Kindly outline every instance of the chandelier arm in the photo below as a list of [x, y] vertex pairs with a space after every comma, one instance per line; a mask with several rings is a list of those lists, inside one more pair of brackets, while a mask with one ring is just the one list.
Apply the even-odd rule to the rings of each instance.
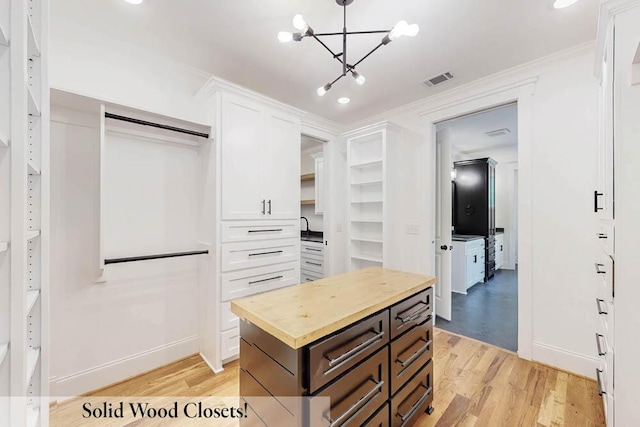
[[354, 69], [362, 62], [377, 50], [382, 46], [385, 44], [381, 43], [374, 48], [362, 58], [350, 67], [350, 69]]
[[343, 66], [343, 76], [347, 74], [348, 69], [347, 68], [347, 11], [347, 3], [346, 0], [343, 4], [344, 17], [343, 34], [343, 58], [342, 62]]
[[[374, 30], [372, 31], [360, 31], [348, 32], [345, 34], [349, 35], [368, 34], [377, 34], [388, 33], [392, 30]], [[335, 36], [339, 35], [341, 36], [345, 33], [341, 32], [337, 32], [333, 33], [314, 33], [315, 36], [323, 37], [324, 36]]]
[[335, 80], [330, 83], [331, 86], [341, 79], [342, 78], [346, 76], [346, 74], [342, 74], [335, 79]]
[[336, 59], [342, 64], [344, 62], [338, 57], [342, 54], [336, 54], [323, 42], [314, 35], [315, 36], [311, 36], [318, 41], [324, 48], [330, 52], [332, 56]]

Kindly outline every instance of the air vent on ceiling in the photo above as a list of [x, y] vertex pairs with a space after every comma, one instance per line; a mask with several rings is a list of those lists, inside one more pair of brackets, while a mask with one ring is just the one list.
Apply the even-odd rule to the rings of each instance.
[[432, 87], [445, 82], [454, 78], [453, 74], [450, 72], [445, 72], [443, 73], [428, 79], [423, 82], [426, 86], [431, 87]]
[[511, 132], [510, 130], [506, 128], [502, 128], [502, 129], [493, 130], [493, 131], [486, 132], [486, 135], [490, 137], [495, 137], [510, 134]]

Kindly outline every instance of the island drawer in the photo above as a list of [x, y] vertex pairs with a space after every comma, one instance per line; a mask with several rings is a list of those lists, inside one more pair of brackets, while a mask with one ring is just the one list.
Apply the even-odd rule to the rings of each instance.
[[426, 290], [404, 300], [396, 304], [390, 308], [390, 316], [391, 338], [393, 339], [414, 327], [415, 326], [423, 323], [427, 317], [431, 315], [433, 311], [433, 287]]
[[398, 427], [408, 425], [413, 425], [418, 418], [424, 413], [431, 404], [433, 400], [433, 364], [431, 360], [391, 399], [391, 426]]
[[430, 315], [426, 320], [420, 325], [414, 328], [391, 343], [391, 355], [390, 359], [391, 369], [391, 392], [394, 396], [402, 385], [426, 364], [432, 358], [433, 352], [433, 346], [432, 342], [433, 332], [433, 328]]
[[310, 392], [313, 393], [323, 386], [347, 371], [389, 342], [389, 313], [387, 309], [342, 330], [309, 346]]
[[381, 409], [362, 425], [369, 427], [389, 427], [390, 419], [389, 421], [390, 416], [390, 412], [389, 403], [386, 403]]
[[[297, 421], [301, 416], [301, 409], [291, 412], [253, 377], [250, 372], [240, 369], [240, 387], [243, 394], [242, 399], [244, 399], [254, 412], [253, 416], [242, 421], [242, 426], [253, 426], [266, 425], [270, 427], [281, 426], [294, 426], [299, 425]], [[294, 398], [290, 401], [301, 401], [301, 399]], [[254, 418], [257, 414], [258, 419]]]
[[367, 360], [343, 376], [337, 381], [327, 387], [315, 396], [329, 397], [331, 404], [329, 411], [319, 405], [311, 405], [310, 412], [310, 419], [311, 425], [326, 425], [327, 421], [333, 427], [346, 426], [360, 426], [386, 402], [389, 396], [388, 379], [388, 354], [387, 349], [383, 348]]

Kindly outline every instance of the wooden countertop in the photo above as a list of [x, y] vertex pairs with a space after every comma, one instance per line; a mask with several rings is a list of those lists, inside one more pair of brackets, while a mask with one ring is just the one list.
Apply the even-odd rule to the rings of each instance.
[[233, 301], [231, 305], [232, 312], [245, 319], [277, 338], [294, 349], [300, 348], [340, 329], [347, 326], [434, 285], [437, 278], [375, 267], [368, 268], [268, 292]]

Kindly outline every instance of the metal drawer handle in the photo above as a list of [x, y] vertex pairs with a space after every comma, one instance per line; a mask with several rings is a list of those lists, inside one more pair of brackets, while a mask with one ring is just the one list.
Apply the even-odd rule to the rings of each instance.
[[602, 210], [605, 209], [598, 206], [598, 197], [604, 195], [603, 193], [599, 193], [596, 189], [594, 192], [594, 212], [596, 213], [600, 210]]
[[421, 396], [419, 400], [414, 404], [406, 414], [397, 414], [400, 418], [402, 422], [404, 422], [411, 417], [430, 395], [433, 387], [426, 387], [422, 384], [419, 384], [419, 387], [422, 387], [426, 389], [425, 393]]
[[596, 375], [598, 386], [598, 393], [601, 397], [604, 394], [606, 394], [606, 392], [603, 388], [602, 384], [601, 375], [604, 372], [600, 369], [596, 368]]
[[307, 261], [305, 261], [306, 264], [315, 265], [315, 266], [319, 266], [321, 267], [322, 265], [323, 264], [311, 262]]
[[[351, 349], [339, 356], [333, 359], [327, 355], [324, 356], [329, 361], [329, 365], [333, 369], [326, 370], [325, 375], [331, 372], [337, 368], [342, 364], [351, 360], [369, 348], [382, 339], [385, 333], [384, 331], [381, 331], [369, 339], [357, 345]], [[375, 332], [373, 329], [369, 332]]]
[[266, 201], [264, 198], [261, 203], [262, 203], [262, 214], [264, 215], [266, 210], [265, 205]]
[[423, 314], [430, 309], [430, 305], [426, 303], [421, 301], [419, 304], [426, 306], [410, 314], [406, 317], [402, 317], [401, 312], [397, 317], [396, 315], [396, 320], [400, 320], [402, 324], [404, 324], [412, 321], [418, 318]]
[[601, 338], [605, 338], [604, 337], [602, 334], [596, 333], [596, 342], [599, 356], [605, 356], [606, 354], [606, 348], [604, 352], [602, 349], [601, 340]]
[[608, 238], [607, 234], [603, 233], [597, 233], [597, 237], [600, 239], [606, 239]]
[[274, 251], [258, 253], [249, 254], [248, 256], [250, 257], [253, 256], [267, 255], [272, 254], [276, 254], [284, 252], [281, 250], [277, 250], [279, 251]]
[[280, 232], [284, 230], [282, 229], [268, 229], [264, 230], [249, 230], [248, 233], [255, 233], [272, 232]]
[[258, 283], [260, 283], [273, 280], [279, 279], [283, 277], [284, 276], [281, 275], [277, 276], [270, 278], [259, 280], [254, 281], [250, 281], [248, 284], [250, 285]]
[[305, 247], [305, 250], [318, 252], [322, 252], [322, 249], [318, 249]]
[[329, 418], [329, 427], [333, 427], [342, 423], [347, 417], [351, 417], [353, 412], [364, 402], [369, 401], [373, 395], [380, 391], [383, 385], [384, 385], [384, 381], [376, 382], [372, 380], [376, 385], [350, 407], [343, 413], [338, 417], [334, 419]]
[[272, 203], [271, 199], [269, 199], [268, 204], [268, 214], [271, 215], [272, 213]]
[[417, 358], [423, 354], [429, 347], [432, 343], [432, 340], [426, 341], [425, 340], [421, 338], [420, 340], [426, 343], [421, 347], [408, 358], [407, 360], [403, 361], [398, 358], [396, 362], [400, 364], [403, 368], [410, 364]]
[[598, 310], [598, 314], [608, 314], [608, 312], [603, 310], [601, 307], [601, 303], [605, 301], [596, 297], [597, 308]]
[[598, 274], [606, 274], [606, 271], [600, 269], [600, 267], [604, 267], [604, 264], [596, 263], [595, 262], [595, 267], [597, 275]]

